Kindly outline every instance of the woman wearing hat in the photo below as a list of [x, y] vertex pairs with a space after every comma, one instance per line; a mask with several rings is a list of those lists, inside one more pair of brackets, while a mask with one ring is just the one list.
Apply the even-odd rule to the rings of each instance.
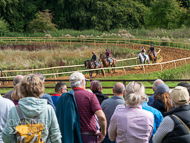
[[174, 104], [175, 108], [165, 114], [166, 115], [167, 115], [163, 120], [155, 135], [153, 137], [153, 143], [189, 143], [190, 141], [190, 130], [189, 132], [190, 124], [190, 113], [189, 98], [189, 94], [187, 88], [181, 86], [177, 86], [176, 88], [171, 91], [171, 102]]
[[173, 108], [173, 104], [171, 103], [171, 99], [169, 91], [170, 91], [169, 87], [165, 84], [161, 84], [157, 86], [156, 90], [156, 94], [154, 95], [154, 99], [153, 103], [150, 104], [151, 107], [152, 105], [152, 107], [157, 109], [158, 110], [163, 114], [164, 112], [168, 112], [169, 111]]

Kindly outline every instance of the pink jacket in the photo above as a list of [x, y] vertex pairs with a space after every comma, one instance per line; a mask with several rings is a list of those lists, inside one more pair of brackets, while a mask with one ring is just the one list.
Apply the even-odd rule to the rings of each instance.
[[153, 114], [151, 112], [144, 110], [143, 110], [141, 105], [139, 105], [135, 107], [131, 107], [123, 105], [118, 105], [113, 115], [112, 116], [108, 130], [109, 139], [112, 141], [116, 141], [118, 143], [148, 143], [152, 133], [153, 128], [154, 118]]

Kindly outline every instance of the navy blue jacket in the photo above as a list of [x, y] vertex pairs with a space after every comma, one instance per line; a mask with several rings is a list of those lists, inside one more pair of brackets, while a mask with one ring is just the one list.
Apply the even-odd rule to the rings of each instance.
[[156, 109], [160, 111], [164, 117], [163, 113], [164, 115], [164, 112], [166, 112], [164, 105], [162, 103], [161, 99], [156, 99], [149, 105]]
[[50, 95], [46, 93], [44, 93], [42, 97], [39, 98], [42, 99], [46, 99], [48, 104], [50, 104], [53, 108], [55, 112], [56, 110], [56, 109], [53, 103], [52, 99]]
[[62, 136], [62, 143], [82, 143], [82, 141], [80, 131], [80, 117], [78, 111], [77, 105], [75, 100], [74, 91], [72, 90], [66, 93], [63, 93], [59, 99], [56, 105], [56, 113], [60, 129]]

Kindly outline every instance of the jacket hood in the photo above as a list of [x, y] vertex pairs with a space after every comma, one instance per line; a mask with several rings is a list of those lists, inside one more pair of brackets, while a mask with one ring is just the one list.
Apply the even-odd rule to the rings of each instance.
[[161, 100], [159, 99], [155, 99], [151, 105], [153, 107], [157, 109], [161, 112], [163, 112], [161, 113], [165, 112], [165, 108], [164, 105], [163, 105]]
[[45, 99], [41, 99], [33, 97], [25, 97], [27, 98], [23, 98], [19, 100], [19, 104], [22, 111], [26, 116], [31, 118], [36, 116], [40, 114], [45, 109], [47, 105], [47, 100]]

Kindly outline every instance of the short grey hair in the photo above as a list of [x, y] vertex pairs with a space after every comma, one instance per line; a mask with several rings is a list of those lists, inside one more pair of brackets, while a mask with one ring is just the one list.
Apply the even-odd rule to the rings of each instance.
[[125, 87], [123, 83], [119, 82], [115, 84], [113, 88], [114, 92], [118, 94], [122, 94], [125, 90]]
[[70, 85], [72, 89], [76, 87], [81, 87], [83, 85], [82, 81], [84, 80], [85, 82], [85, 78], [83, 74], [79, 72], [74, 72], [74, 73], [70, 75], [69, 82], [70, 80]]
[[14, 77], [13, 82], [14, 86], [15, 86], [22, 81], [23, 77], [22, 75], [18, 75]]
[[45, 80], [45, 78], [43, 74], [41, 73], [35, 73], [35, 75], [37, 75], [40, 79], [43, 83]]
[[158, 79], [154, 81], [153, 86], [154, 90], [156, 91], [157, 86], [160, 84], [164, 84], [164, 81], [160, 79]]

